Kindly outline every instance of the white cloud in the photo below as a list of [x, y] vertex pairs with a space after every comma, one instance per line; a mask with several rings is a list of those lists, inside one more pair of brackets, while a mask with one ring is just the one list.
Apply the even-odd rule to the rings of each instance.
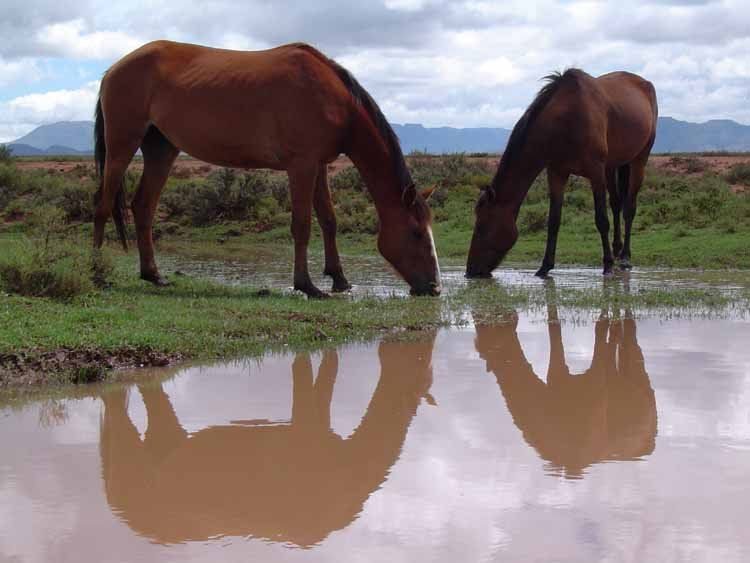
[[[553, 71], [576, 65], [595, 75], [621, 69], [639, 73], [654, 82], [659, 96], [661, 114], [697, 121], [722, 117], [750, 123], [750, 68], [746, 59], [750, 48], [750, 6], [745, 0], [643, 0], [624, 3], [614, 1], [510, 0], [501, 3], [484, 0], [383, 0], [379, 2], [353, 3], [342, 0], [323, 0], [309, 5], [285, 0], [271, 3], [255, 0], [244, 3], [216, 0], [208, 4], [160, 3], [135, 0], [124, 6], [101, 0], [91, 0], [91, 10], [75, 4], [62, 11], [56, 2], [44, 0], [32, 15], [20, 2], [0, 21], [0, 35], [9, 39], [0, 44], [0, 69], [24, 61], [0, 77], [0, 86], [31, 75], [39, 56], [112, 61], [149, 39], [166, 38], [238, 49], [258, 49], [298, 40], [310, 42], [351, 69], [372, 93], [392, 121], [457, 126], [512, 126], [540, 86], [539, 78]], [[0, 111], [0, 121], [8, 122], [5, 106]]]
[[36, 82], [42, 78], [43, 73], [37, 61], [31, 58], [25, 58], [13, 60], [6, 60], [0, 57], [0, 88], [20, 83]]
[[92, 118], [98, 92], [99, 81], [92, 81], [75, 90], [60, 90], [22, 96], [18, 97], [6, 102], [0, 102], [0, 142], [5, 142], [13, 140], [26, 133], [38, 125], [60, 121], [88, 120]]
[[58, 56], [76, 59], [102, 59], [106, 60], [120, 57], [141, 45], [143, 41], [132, 35], [118, 31], [87, 31], [87, 26], [83, 19], [75, 19], [69, 21], [51, 24], [44, 27], [37, 33], [37, 40], [39, 45], [48, 51]]

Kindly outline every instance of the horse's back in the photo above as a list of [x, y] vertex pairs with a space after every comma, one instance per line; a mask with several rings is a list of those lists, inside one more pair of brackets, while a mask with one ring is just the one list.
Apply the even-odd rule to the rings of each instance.
[[282, 168], [298, 155], [319, 153], [313, 157], [320, 160], [336, 157], [339, 152], [341, 140], [347, 126], [352, 103], [351, 96], [326, 57], [310, 46], [303, 44], [290, 44], [263, 51], [236, 51], [168, 41], [154, 41], [125, 56], [109, 70], [103, 82], [102, 99], [106, 119], [115, 113], [131, 121], [135, 119], [153, 124], [178, 148], [203, 160], [227, 166]]
[[608, 150], [611, 162], [616, 165], [627, 163], [648, 151], [655, 137], [658, 113], [655, 90], [652, 83], [638, 75], [628, 72], [620, 71], [606, 74], [595, 79], [597, 84], [606, 100], [608, 113], [607, 118]]

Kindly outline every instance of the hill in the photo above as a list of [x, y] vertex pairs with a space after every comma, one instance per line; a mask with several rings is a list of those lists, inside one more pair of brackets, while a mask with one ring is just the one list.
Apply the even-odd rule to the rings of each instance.
[[[655, 153], [723, 151], [740, 152], [750, 151], [750, 126], [740, 124], [730, 120], [713, 120], [703, 123], [695, 123], [680, 121], [670, 117], [659, 117]], [[404, 152], [408, 154], [416, 151], [436, 154], [449, 153], [502, 153], [511, 131], [503, 128], [463, 128], [441, 127], [429, 128], [419, 124], [392, 124], [399, 138]], [[67, 155], [92, 154], [93, 150], [93, 122], [89, 121], [61, 122], [41, 126], [24, 136], [9, 144], [16, 156]]]
[[[38, 127], [26, 135], [8, 144], [11, 145], [27, 145], [41, 150], [46, 154], [72, 154], [69, 152], [49, 152], [49, 149], [72, 151], [76, 153], [93, 153], [93, 121], [68, 121], [44, 125]], [[20, 156], [19, 152], [15, 153]]]

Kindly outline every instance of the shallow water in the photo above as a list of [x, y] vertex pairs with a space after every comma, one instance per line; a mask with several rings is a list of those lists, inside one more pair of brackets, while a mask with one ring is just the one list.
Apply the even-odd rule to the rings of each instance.
[[750, 558], [746, 513], [750, 500], [750, 323], [731, 320], [602, 320], [589, 324], [561, 324], [553, 318], [522, 316], [504, 324], [445, 330], [410, 343], [386, 342], [223, 365], [188, 367], [134, 374], [135, 382], [78, 388], [68, 398], [40, 398], [22, 406], [0, 408], [0, 561], [462, 561], [527, 560], [582, 561], [741, 561]]
[[[176, 271], [189, 275], [231, 285], [248, 285], [252, 287], [292, 291], [292, 257], [277, 248], [252, 247], [228, 257], [219, 258], [196, 249], [162, 254], [158, 260], [163, 272], [170, 276]], [[637, 268], [629, 272], [616, 272], [616, 278], [627, 277], [630, 291], [669, 288], [713, 288], [728, 292], [750, 290], [750, 275], [745, 271], [720, 270], [713, 271]], [[402, 296], [408, 294], [408, 287], [388, 266], [384, 259], [377, 255], [369, 256], [343, 256], [342, 261], [345, 273], [353, 287], [350, 296]], [[553, 271], [551, 275], [559, 289], [600, 287], [603, 279], [600, 268], [562, 267]], [[543, 285], [543, 281], [534, 276], [536, 269], [501, 267], [492, 274], [496, 282], [509, 286], [526, 286]], [[484, 280], [471, 281], [464, 278], [465, 266], [455, 261], [444, 260], [441, 264], [444, 293], [450, 293], [473, 283], [485, 283]], [[310, 259], [310, 270], [313, 281], [320, 289], [330, 290], [330, 279], [318, 274], [323, 270], [321, 257], [311, 252]]]

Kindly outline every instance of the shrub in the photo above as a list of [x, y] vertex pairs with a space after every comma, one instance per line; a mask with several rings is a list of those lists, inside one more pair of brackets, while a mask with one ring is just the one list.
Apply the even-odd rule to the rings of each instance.
[[341, 171], [335, 175], [330, 180], [330, 186], [332, 190], [337, 191], [349, 190], [363, 193], [367, 191], [364, 183], [358, 170], [352, 166]]
[[12, 149], [3, 143], [0, 147], [0, 163], [7, 163], [11, 162], [12, 158]]
[[8, 203], [14, 199], [18, 193], [19, 181], [19, 172], [14, 166], [6, 162], [0, 161], [0, 211], [4, 210]]
[[522, 207], [519, 217], [519, 224], [521, 233], [535, 233], [543, 231], [546, 227], [547, 223], [547, 211], [542, 205], [527, 205]]
[[89, 275], [89, 258], [84, 245], [67, 242], [56, 242], [44, 248], [30, 241], [12, 244], [0, 258], [0, 282], [7, 291], [25, 296], [44, 297], [66, 301], [93, 290], [94, 283]]
[[750, 186], [750, 164], [746, 163], [740, 163], [732, 166], [727, 173], [725, 177], [728, 182], [732, 184], [740, 184]]
[[256, 231], [261, 226], [275, 223], [274, 219], [281, 211], [289, 209], [287, 184], [282, 176], [264, 171], [252, 171], [239, 175], [234, 169], [224, 168], [211, 173], [205, 181], [195, 181], [176, 184], [167, 189], [161, 200], [162, 209], [168, 220], [184, 220], [195, 226], [205, 226], [216, 222], [233, 220], [242, 221], [248, 220], [256, 222]]
[[68, 221], [84, 221], [88, 222], [93, 220], [93, 205], [94, 189], [91, 183], [72, 182], [63, 185], [56, 199], [56, 203], [63, 210]]

